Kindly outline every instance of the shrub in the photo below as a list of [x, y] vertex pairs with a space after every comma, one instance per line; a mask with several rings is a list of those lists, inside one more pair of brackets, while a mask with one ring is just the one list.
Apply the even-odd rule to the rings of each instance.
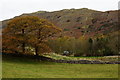
[[64, 29], [64, 31], [69, 31], [69, 29]]
[[75, 57], [79, 57], [84, 55], [84, 53], [79, 51], [80, 52], [75, 53], [74, 55]]
[[103, 52], [104, 56], [108, 56], [113, 55], [113, 53], [109, 47], [106, 47], [104, 51]]

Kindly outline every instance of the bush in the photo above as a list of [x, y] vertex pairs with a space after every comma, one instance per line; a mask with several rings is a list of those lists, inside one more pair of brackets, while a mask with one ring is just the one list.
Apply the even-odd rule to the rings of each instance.
[[113, 53], [110, 48], [106, 47], [104, 51], [103, 52], [104, 56], [108, 56], [113, 55]]
[[64, 31], [69, 31], [69, 29], [64, 29]]
[[83, 56], [84, 53], [82, 52], [78, 53], [76, 53], [75, 52], [74, 57], [78, 57]]

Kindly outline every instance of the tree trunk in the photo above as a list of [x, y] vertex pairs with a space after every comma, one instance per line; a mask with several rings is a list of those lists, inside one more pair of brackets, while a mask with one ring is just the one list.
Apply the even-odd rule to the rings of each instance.
[[[25, 43], [23, 41], [22, 46], [22, 52], [25, 53]], [[23, 28], [22, 31], [23, 36], [25, 32]]]
[[22, 46], [22, 52], [25, 53], [25, 43], [23, 41]]
[[38, 35], [38, 41], [40, 38], [40, 32], [41, 30], [39, 28]]
[[35, 56], [38, 57], [39, 56], [38, 51], [38, 47], [35, 47]]
[[35, 47], [35, 56], [38, 61], [39, 59], [38, 48], [39, 47]]

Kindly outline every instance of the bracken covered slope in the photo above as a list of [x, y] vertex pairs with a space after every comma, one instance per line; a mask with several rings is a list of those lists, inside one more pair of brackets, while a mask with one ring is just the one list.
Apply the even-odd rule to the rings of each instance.
[[[81, 37], [79, 36], [84, 35], [89, 37], [99, 34], [105, 34], [113, 32], [119, 30], [118, 23], [118, 10], [112, 11], [100, 12], [102, 11], [97, 11], [85, 8], [81, 8], [83, 9], [66, 9], [58, 11], [51, 12], [41, 11], [36, 12], [28, 14], [23, 14], [20, 16], [24, 16], [28, 15], [33, 16], [38, 16], [38, 17], [46, 19], [53, 23], [57, 26], [63, 29], [62, 35], [64, 35], [74, 37]], [[5, 21], [3, 21], [3, 27], [7, 25], [6, 24], [7, 20]]]

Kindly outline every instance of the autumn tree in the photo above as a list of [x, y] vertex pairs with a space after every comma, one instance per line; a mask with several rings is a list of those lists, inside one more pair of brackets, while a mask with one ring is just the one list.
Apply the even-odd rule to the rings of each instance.
[[61, 31], [62, 30], [58, 28], [54, 25], [48, 21], [44, 19], [41, 19], [37, 17], [33, 16], [20, 16], [22, 17], [18, 17], [13, 19], [9, 21], [6, 28], [4, 29], [3, 30], [3, 51], [17, 52], [20, 53], [26, 53], [26, 47], [30, 47], [35, 50], [35, 55], [38, 56], [40, 51], [38, 50], [41, 50], [41, 52], [47, 51], [51, 49], [46, 45], [46, 43], [47, 39], [51, 37], [57, 33]]

